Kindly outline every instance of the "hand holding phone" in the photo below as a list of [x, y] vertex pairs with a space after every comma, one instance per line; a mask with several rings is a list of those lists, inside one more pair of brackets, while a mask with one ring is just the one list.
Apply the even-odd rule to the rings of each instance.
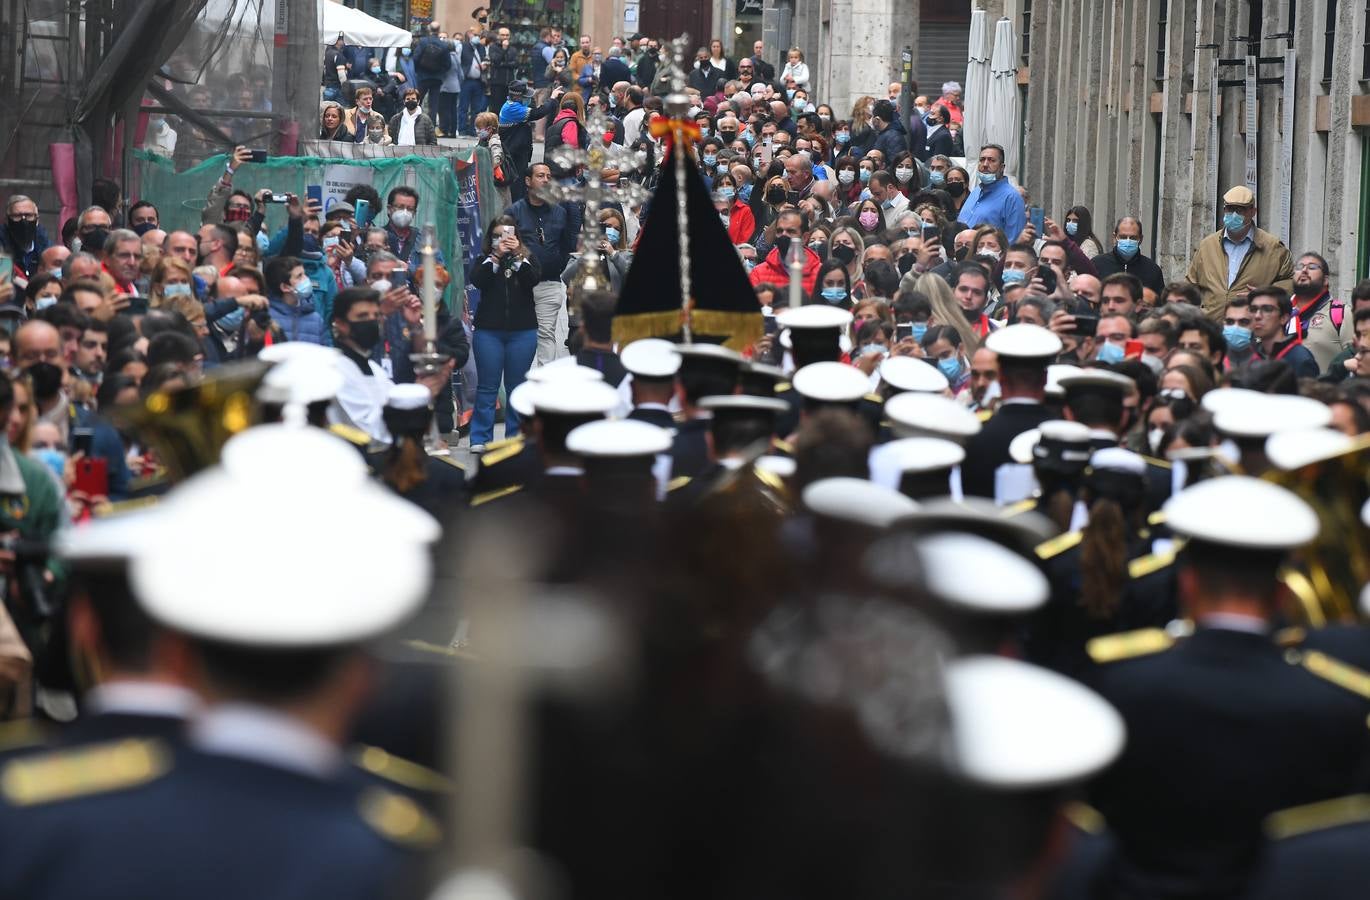
[[1044, 209], [1039, 206], [1033, 206], [1029, 208], [1029, 221], [1038, 237], [1044, 233]]

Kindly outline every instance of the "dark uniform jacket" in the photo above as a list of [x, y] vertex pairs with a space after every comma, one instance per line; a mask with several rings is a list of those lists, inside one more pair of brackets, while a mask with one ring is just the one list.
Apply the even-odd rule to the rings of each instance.
[[995, 491], [995, 472], [1002, 465], [1012, 462], [1009, 452], [1009, 445], [1016, 436], [1037, 426], [1052, 417], [1049, 411], [1039, 403], [1014, 403], [1003, 404], [978, 433], [968, 440], [966, 446], [966, 458], [962, 465], [962, 488], [965, 495], [993, 498]]
[[1263, 818], [1278, 810], [1349, 793], [1361, 782], [1368, 734], [1366, 720], [1370, 698], [1315, 673], [1299, 650], [1281, 647], [1269, 635], [1201, 626], [1192, 636], [1163, 651], [1100, 666], [1093, 679], [1098, 690], [1124, 717], [1129, 735], [1122, 757], [1091, 786], [1092, 803], [1104, 815], [1120, 846], [1109, 877], [1122, 896], [1237, 896], [1261, 851]]
[[710, 464], [707, 436], [710, 428], [710, 419], [691, 419], [678, 424], [671, 451], [672, 460], [671, 479], [683, 476], [693, 477], [703, 473]]

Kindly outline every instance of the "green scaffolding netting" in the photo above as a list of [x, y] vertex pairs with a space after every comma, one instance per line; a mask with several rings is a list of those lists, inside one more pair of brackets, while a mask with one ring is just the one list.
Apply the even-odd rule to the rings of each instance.
[[[263, 188], [305, 196], [307, 185], [324, 185], [326, 172], [336, 166], [343, 166], [365, 179], [361, 170], [370, 170], [370, 182], [384, 200], [391, 188], [404, 184], [417, 190], [422, 198], [417, 219], [420, 225], [432, 221], [453, 282], [446, 296], [450, 308], [464, 295], [464, 268], [469, 254], [490, 221], [500, 213], [488, 150], [479, 147], [448, 157], [433, 158], [413, 156], [367, 160], [311, 157], [279, 157], [240, 166], [234, 174], [233, 186], [254, 195]], [[223, 173], [228, 157], [222, 153], [179, 173], [165, 157], [135, 149], [141, 184], [140, 197], [158, 207], [162, 229], [196, 231], [201, 223], [201, 212], [210, 190]], [[265, 222], [271, 235], [286, 224], [284, 206], [269, 205]], [[478, 230], [458, 222], [464, 210], [478, 223]], [[465, 167], [475, 165], [474, 178]], [[468, 175], [459, 179], [458, 168]], [[469, 196], [462, 197], [463, 185]]]

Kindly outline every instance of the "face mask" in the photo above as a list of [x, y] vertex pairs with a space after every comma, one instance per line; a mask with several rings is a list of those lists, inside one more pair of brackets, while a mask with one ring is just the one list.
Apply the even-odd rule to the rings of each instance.
[[947, 193], [954, 199], [961, 197], [965, 192], [965, 184], [958, 182], [947, 182], [944, 187]]
[[611, 109], [616, 107], [618, 102], [616, 96], [611, 94], [608, 99], [608, 104]]
[[406, 109], [412, 111], [418, 107], [418, 101], [413, 99], [405, 101], [404, 105]]
[[48, 270], [48, 272], [51, 276], [60, 280], [63, 276], [61, 266], [53, 269]]
[[847, 132], [838, 132], [835, 136], [836, 141], [840, 144], [847, 144], [850, 140], [850, 134]]
[[867, 230], [871, 230], [875, 228], [878, 223], [879, 219], [878, 215], [873, 212], [868, 211], [860, 213], [858, 220], [863, 228]]
[[855, 181], [856, 175], [852, 170], [844, 170], [838, 173], [838, 179], [840, 183], [845, 186], [849, 186]]
[[489, 138], [491, 133], [487, 127], [483, 129], [477, 129], [477, 136], [479, 140], [483, 141]]
[[726, 188], [720, 188], [718, 192], [720, 197], [725, 200], [730, 201], [734, 200], [736, 193], [734, 189], [725, 187]]
[[33, 222], [17, 219], [7, 219], [8, 229], [16, 244], [21, 249], [25, 249], [35, 240], [37, 224]]
[[819, 114], [820, 121], [825, 125], [829, 123], [831, 119], [830, 115]]
[[1147, 437], [1150, 450], [1153, 455], [1159, 452], [1160, 446], [1165, 434], [1165, 429], [1158, 427], [1149, 430]]
[[45, 465], [59, 478], [64, 477], [66, 460], [66, 454], [56, 448], [35, 448], [32, 452], [33, 457]]
[[866, 184], [869, 180], [872, 174], [870, 170], [863, 168], [859, 170], [859, 179], [862, 184]]
[[985, 173], [983, 172], [978, 174], [979, 181], [981, 185], [987, 186], [991, 185], [997, 181], [998, 175], [994, 173]]
[[390, 212], [389, 221], [399, 228], [407, 228], [413, 223], [413, 213], [406, 209], [397, 209]]
[[725, 228], [729, 225], [730, 217], [728, 213], [724, 212], [720, 212], [719, 215], [722, 223]]
[[929, 171], [929, 182], [930, 186], [937, 187], [942, 186], [945, 181], [945, 174], [939, 171]]
[[104, 246], [108, 237], [108, 230], [100, 227], [96, 227], [82, 233], [80, 237], [82, 249], [95, 252], [99, 252]]
[[382, 143], [384, 132], [382, 129], [372, 130], [368, 129], [368, 139], [373, 143]]
[[743, 139], [749, 146], [755, 143], [756, 138], [755, 134], [750, 130], [743, 132]]
[[46, 362], [38, 362], [29, 366], [26, 370], [33, 384], [35, 394], [41, 398], [51, 398], [59, 393], [64, 372], [60, 367], [52, 363]]
[[1124, 238], [1116, 241], [1115, 248], [1120, 256], [1126, 259], [1130, 259], [1137, 255], [1139, 248], [1139, 241], [1131, 238]]
[[1073, 237], [1077, 234], [1079, 225], [1078, 221], [1067, 221], [1064, 227], [1067, 234]]
[[849, 265], [855, 259], [855, 249], [844, 244], [834, 244], [830, 255], [842, 262], [844, 266]]
[[412, 52], [412, 48], [402, 48], [401, 52], [402, 56], [406, 57], [410, 57]]
[[36, 309], [40, 311], [55, 306], [58, 301], [58, 296], [51, 295], [36, 297], [35, 305]]
[[191, 295], [191, 288], [189, 284], [177, 283], [163, 285], [162, 293], [164, 297], [187, 296]]
[[774, 187], [767, 190], [765, 197], [766, 201], [773, 205], [777, 205], [786, 201], [786, 191], [782, 188]]
[[786, 263], [788, 259], [791, 243], [791, 237], [787, 235], [781, 235], [776, 238], [774, 246], [778, 252], [778, 258], [782, 264]]
[[392, 289], [392, 283], [387, 279], [383, 278], [371, 283], [370, 287], [376, 291], [383, 295]]
[[1021, 270], [1004, 269], [1002, 273], [1002, 281], [1005, 286], [1024, 282], [1026, 279], [1026, 273]]
[[610, 244], [617, 244], [621, 235], [619, 228], [610, 227], [606, 227], [605, 232], [606, 241], [607, 239]]
[[995, 262], [999, 261], [1001, 255], [999, 251], [984, 249], [978, 252], [977, 256], [989, 258]]
[[915, 105], [915, 109], [918, 115], [922, 116], [926, 114], [926, 107], [921, 105]]
[[938, 360], [937, 367], [948, 380], [953, 382], [958, 378], [961, 373], [962, 366], [959, 357]]
[[1104, 342], [1099, 348], [1097, 355], [1098, 361], [1108, 364], [1116, 364], [1122, 362], [1126, 356], [1123, 348], [1117, 344], [1112, 342]]
[[717, 163], [717, 158], [716, 154], [705, 154], [702, 156], [703, 162], [706, 166], [715, 166]]
[[873, 354], [877, 354], [883, 357], [889, 355], [889, 349], [883, 345], [875, 344], [868, 344], [862, 346], [856, 355], [862, 357]]
[[913, 173], [913, 169], [905, 167], [900, 167], [895, 170], [896, 179], [901, 183], [906, 183], [911, 180]]
[[926, 334], [928, 327], [927, 322], [914, 322], [911, 327], [911, 337], [917, 342], [921, 342]]
[[349, 322], [350, 337], [352, 342], [364, 353], [369, 353], [380, 340], [380, 323], [378, 319], [362, 322]]
[[738, 196], [744, 203], [750, 201], [753, 186], [749, 183], [742, 185], [738, 190]]
[[838, 303], [845, 299], [847, 295], [847, 291], [841, 287], [825, 287], [821, 289], [821, 296], [828, 302], [834, 304]]
[[314, 288], [312, 282], [309, 278], [305, 277], [293, 283], [292, 288], [295, 297], [299, 300], [304, 300], [308, 299], [312, 296]]
[[1223, 328], [1223, 335], [1230, 349], [1241, 351], [1246, 349], [1250, 346], [1252, 335], [1251, 329], [1242, 326], [1228, 325]]
[[1223, 224], [1226, 231], [1230, 233], [1234, 233], [1240, 230], [1245, 224], [1245, 219], [1241, 214], [1234, 212], [1227, 212], [1223, 218]]
[[895, 204], [893, 200], [886, 200], [881, 203], [881, 207], [888, 210], [893, 209]]
[[786, 92], [787, 99], [793, 99], [795, 94], [795, 89], [787, 89]]
[[375, 75], [379, 75], [382, 69], [378, 66], [375, 66], [370, 69], [371, 74]]
[[911, 252], [905, 254], [896, 261], [896, 267], [901, 276], [909, 273], [912, 269], [916, 262], [916, 254]]
[[338, 246], [340, 239], [336, 236], [331, 236], [323, 238], [322, 247], [326, 250], [330, 248]]
[[765, 168], [762, 157], [755, 157], [753, 160], [753, 171], [760, 175]]

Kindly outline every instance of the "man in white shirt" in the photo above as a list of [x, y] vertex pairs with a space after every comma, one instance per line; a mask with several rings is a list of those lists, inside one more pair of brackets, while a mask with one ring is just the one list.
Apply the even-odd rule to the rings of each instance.
[[624, 140], [625, 146], [630, 146], [636, 142], [642, 131], [642, 126], [646, 111], [643, 106], [644, 98], [642, 90], [637, 87], [630, 87], [625, 96], [625, 105], [629, 111], [623, 116]]
[[339, 370], [343, 376], [343, 383], [329, 412], [329, 423], [351, 426], [367, 433], [375, 442], [390, 443], [391, 436], [383, 420], [383, 408], [393, 382], [389, 371], [370, 357], [381, 336], [380, 294], [368, 288], [349, 288], [339, 293], [334, 301], [332, 324], [335, 341], [342, 354], [338, 361]]

